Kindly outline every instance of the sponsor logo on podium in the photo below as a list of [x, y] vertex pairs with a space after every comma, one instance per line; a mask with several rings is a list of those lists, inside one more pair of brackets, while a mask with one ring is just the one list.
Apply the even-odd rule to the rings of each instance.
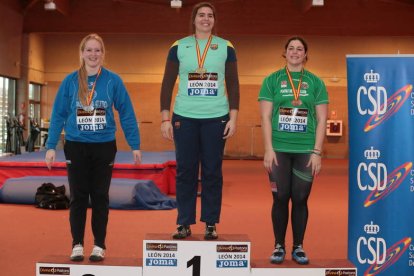
[[70, 275], [70, 268], [68, 267], [39, 267], [39, 273], [42, 275]]

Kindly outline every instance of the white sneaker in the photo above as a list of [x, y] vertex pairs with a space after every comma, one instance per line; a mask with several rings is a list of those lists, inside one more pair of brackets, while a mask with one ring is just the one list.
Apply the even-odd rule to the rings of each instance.
[[84, 249], [82, 244], [77, 244], [72, 248], [72, 252], [70, 258], [73, 261], [83, 261], [84, 257]]
[[89, 258], [90, 261], [95, 262], [102, 261], [104, 259], [105, 255], [105, 249], [104, 249], [100, 247], [95, 245], [93, 248], [92, 252]]

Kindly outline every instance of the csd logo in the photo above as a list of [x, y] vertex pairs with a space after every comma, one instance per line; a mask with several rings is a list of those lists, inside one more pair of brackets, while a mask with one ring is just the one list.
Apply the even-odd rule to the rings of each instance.
[[[371, 86], [367, 88], [362, 86], [358, 89], [357, 96], [357, 106], [359, 114], [363, 115], [370, 114], [368, 115], [380, 114], [380, 115], [385, 113], [387, 109], [387, 104], [386, 106], [387, 98], [387, 93], [385, 88], [380, 86], [376, 87], [377, 86]], [[364, 105], [362, 103], [364, 98], [368, 99], [368, 103]]]
[[[359, 237], [357, 244], [357, 255], [358, 261], [362, 264], [368, 263], [369, 264], [383, 264], [386, 259], [386, 243], [384, 239], [382, 238], [369, 237], [371, 238]], [[369, 252], [365, 253], [366, 257], [362, 252], [362, 248], [367, 248]]]
[[[358, 186], [361, 191], [370, 190], [370, 191], [375, 190], [381, 191], [385, 189], [387, 184], [387, 169], [384, 163], [360, 163], [357, 170], [357, 178]], [[364, 184], [365, 180], [367, 182]], [[366, 180], [369, 179], [369, 181]]]

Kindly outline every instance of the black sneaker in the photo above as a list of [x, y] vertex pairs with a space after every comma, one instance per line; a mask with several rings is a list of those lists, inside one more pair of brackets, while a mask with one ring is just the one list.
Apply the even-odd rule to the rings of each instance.
[[216, 226], [214, 225], [206, 225], [205, 233], [204, 238], [206, 240], [214, 240], [218, 238], [218, 235], [216, 231]]
[[176, 228], [178, 229], [172, 234], [172, 238], [175, 239], [184, 239], [189, 236], [191, 236], [191, 231], [190, 226], [184, 225], [180, 225]]

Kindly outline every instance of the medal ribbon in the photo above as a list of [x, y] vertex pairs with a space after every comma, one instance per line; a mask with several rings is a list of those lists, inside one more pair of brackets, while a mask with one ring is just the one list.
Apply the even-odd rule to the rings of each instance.
[[197, 40], [194, 35], [194, 37], [196, 42], [196, 48], [198, 64], [199, 67], [197, 68], [203, 68], [207, 53], [211, 43], [212, 39], [212, 35], [210, 35], [208, 39], [208, 41], [204, 49], [203, 54], [204, 55], [200, 56], [200, 48]]
[[294, 96], [294, 100], [297, 101], [299, 98], [300, 94], [300, 90], [302, 82], [303, 75], [304, 71], [304, 70], [302, 67], [301, 74], [301, 75], [299, 83], [297, 88], [295, 89], [291, 74], [290, 73], [287, 67], [287, 66], [285, 67], [286, 71], [291, 87], [293, 91]]
[[96, 84], [101, 72], [101, 68], [100, 66], [98, 73], [94, 82], [91, 90], [88, 95], [87, 100], [87, 106], [90, 106], [91, 104], [92, 99], [94, 92]]

